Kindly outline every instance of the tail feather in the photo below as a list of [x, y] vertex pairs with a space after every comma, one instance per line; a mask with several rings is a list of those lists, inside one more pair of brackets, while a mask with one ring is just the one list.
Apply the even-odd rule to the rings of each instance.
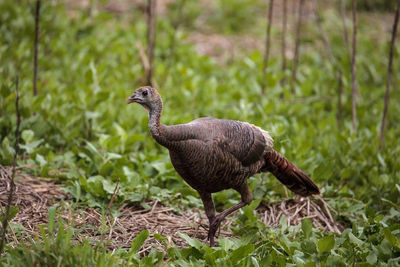
[[272, 173], [275, 177], [289, 189], [293, 192], [299, 195], [304, 196], [316, 195], [320, 194], [320, 190], [317, 185], [313, 182], [309, 176], [290, 162], [276, 151], [273, 148], [272, 151], [268, 152], [265, 157], [265, 164], [262, 171], [268, 171]]

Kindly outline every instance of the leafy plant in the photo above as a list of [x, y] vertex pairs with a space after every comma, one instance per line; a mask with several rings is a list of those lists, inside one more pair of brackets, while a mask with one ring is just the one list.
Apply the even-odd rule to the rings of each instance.
[[[2, 265], [58, 265], [116, 265], [125, 264], [149, 266], [164, 264], [188, 266], [207, 265], [263, 266], [268, 265], [341, 266], [350, 264], [388, 266], [396, 266], [400, 256], [399, 200], [400, 192], [399, 136], [400, 104], [391, 100], [385, 143], [391, 144], [378, 152], [377, 147], [386, 73], [388, 35], [381, 30], [374, 31], [368, 16], [360, 16], [358, 43], [358, 77], [361, 97], [357, 105], [359, 132], [354, 132], [350, 126], [349, 61], [343, 40], [340, 17], [332, 10], [323, 11], [323, 22], [337, 64], [327, 62], [317, 28], [311, 20], [305, 20], [304, 33], [297, 83], [293, 94], [279, 82], [282, 78], [280, 57], [275, 54], [276, 45], [272, 41], [267, 92], [261, 99], [262, 51], [251, 51], [226, 63], [221, 63], [205, 55], [198, 55], [187, 37], [195, 30], [211, 29], [214, 34], [242, 35], [264, 33], [264, 4], [258, 1], [235, 1], [216, 1], [204, 9], [198, 1], [188, 1], [182, 11], [182, 29], [173, 39], [174, 24], [168, 15], [158, 17], [154, 78], [160, 85], [160, 92], [164, 101], [163, 124], [180, 124], [204, 116], [248, 121], [269, 131], [274, 138], [276, 149], [303, 169], [321, 186], [324, 198], [338, 213], [336, 218], [349, 227], [340, 235], [313, 228], [307, 219], [299, 227], [287, 226], [282, 219], [282, 229], [267, 229], [254, 212], [258, 202], [242, 209], [231, 229], [239, 238], [219, 239], [219, 248], [210, 248], [195, 239], [182, 235], [189, 247], [180, 249], [166, 242], [162, 235], [154, 236], [163, 245], [164, 253], [155, 248], [137, 255], [150, 233], [144, 231], [135, 238], [129, 250], [119, 249], [112, 253], [102, 244], [74, 241], [75, 230], [54, 219], [42, 229], [42, 235], [16, 247], [8, 247], [8, 252], [1, 260]], [[19, 164], [32, 166], [29, 174], [60, 179], [77, 204], [104, 208], [109, 204], [117, 184], [120, 188], [114, 200], [114, 207], [130, 201], [145, 206], [145, 199], [155, 199], [180, 211], [193, 207], [201, 207], [201, 201], [195, 191], [188, 187], [173, 169], [166, 150], [156, 144], [147, 131], [147, 115], [141, 108], [125, 105], [125, 98], [136, 88], [142, 85], [142, 68], [134, 42], [145, 43], [146, 30], [143, 15], [137, 10], [132, 10], [134, 16], [121, 18], [103, 9], [89, 14], [83, 10], [70, 11], [57, 1], [42, 1], [39, 52], [38, 97], [32, 96], [33, 3], [22, 0], [17, 5], [11, 1], [0, 0], [0, 165], [10, 165], [13, 153], [15, 118], [13, 82], [16, 73], [20, 73], [22, 97], [21, 152]], [[248, 179], [255, 199], [270, 202], [286, 197], [284, 189], [270, 174], [262, 174]], [[227, 208], [238, 202], [241, 196], [231, 190], [214, 194], [217, 210]], [[337, 68], [343, 70], [343, 125], [337, 123]], [[173, 64], [168, 60], [171, 43], [174, 38], [176, 42]], [[393, 89], [399, 84], [400, 72], [393, 71]], [[168, 9], [177, 16], [179, 5], [171, 4]], [[279, 39], [279, 28], [272, 28], [272, 39]], [[392, 99], [400, 99], [399, 90], [393, 90]], [[209, 11], [206, 22], [201, 9]], [[400, 49], [397, 43], [395, 56]], [[169, 75], [163, 79], [167, 68]]]

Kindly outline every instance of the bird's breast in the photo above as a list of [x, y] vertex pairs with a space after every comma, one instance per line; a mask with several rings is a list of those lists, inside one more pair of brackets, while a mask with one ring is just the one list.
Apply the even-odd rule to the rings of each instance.
[[201, 144], [201, 142], [191, 142], [190, 146], [191, 149], [180, 151], [181, 152], [170, 151], [171, 162], [178, 173], [190, 186], [199, 191], [214, 193], [229, 188], [236, 188], [252, 175], [257, 172], [257, 166], [251, 166], [245, 167], [233, 156], [228, 153], [224, 153], [217, 147], [210, 147], [212, 144]]

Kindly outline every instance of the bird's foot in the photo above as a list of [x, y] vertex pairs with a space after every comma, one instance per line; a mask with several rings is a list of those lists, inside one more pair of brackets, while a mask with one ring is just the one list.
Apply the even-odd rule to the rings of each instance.
[[218, 214], [210, 223], [210, 225], [208, 235], [208, 240], [210, 240], [210, 247], [214, 247], [215, 245], [215, 241], [214, 239], [217, 231], [220, 226], [221, 223], [224, 218], [222, 216], [218, 216]]

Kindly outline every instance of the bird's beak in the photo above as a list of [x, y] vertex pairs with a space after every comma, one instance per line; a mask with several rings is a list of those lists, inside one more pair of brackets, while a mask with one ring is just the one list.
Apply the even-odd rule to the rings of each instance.
[[140, 101], [141, 99], [138, 97], [137, 96], [136, 91], [135, 93], [131, 95], [131, 96], [126, 99], [127, 104], [130, 104], [131, 103]]

